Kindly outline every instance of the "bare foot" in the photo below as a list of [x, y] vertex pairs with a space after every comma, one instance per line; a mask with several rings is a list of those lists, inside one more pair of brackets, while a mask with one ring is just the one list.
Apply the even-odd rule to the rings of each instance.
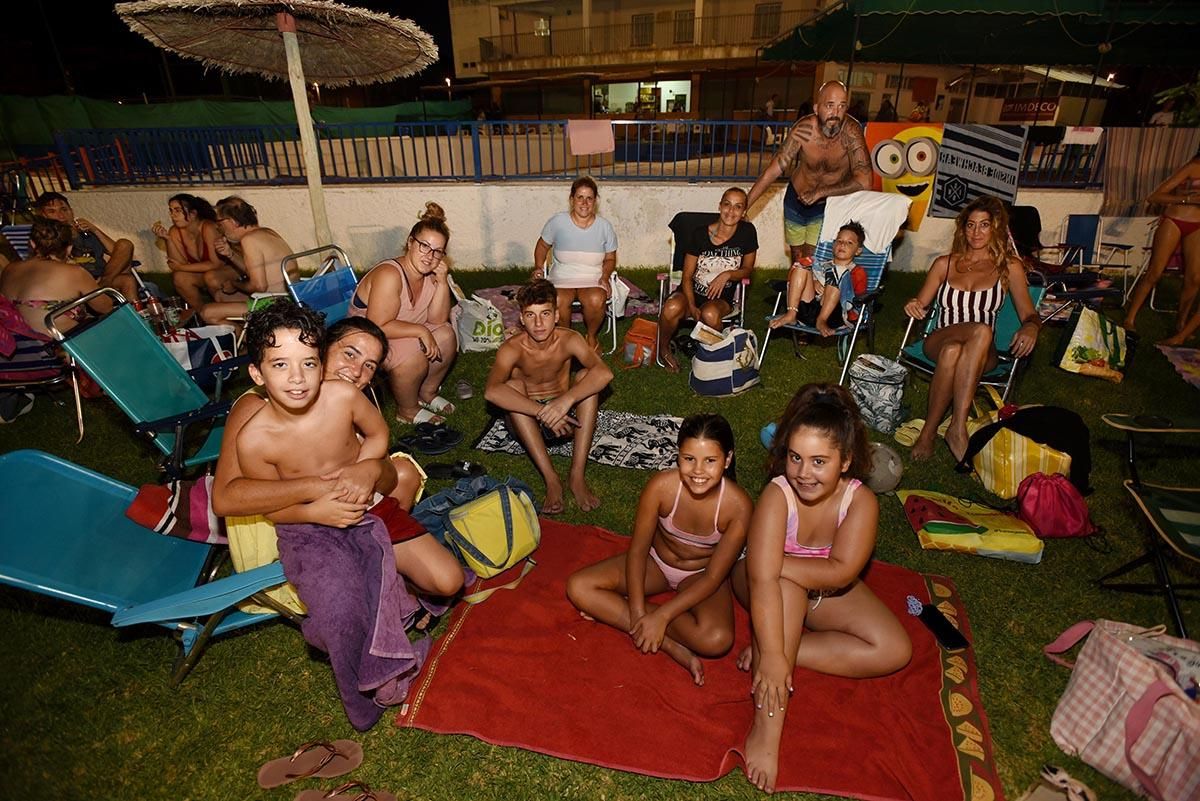
[[778, 772], [779, 748], [783, 724], [783, 716], [768, 717], [760, 711], [755, 714], [755, 720], [744, 744], [744, 755], [746, 760], [745, 773], [751, 784], [769, 794], [774, 792]]
[[1165, 346], [1174, 347], [1183, 346], [1185, 339], [1182, 335], [1177, 333], [1177, 334], [1159, 341], [1157, 344]]
[[930, 428], [926, 426], [912, 447], [911, 452], [911, 456], [914, 461], [919, 461], [927, 459], [932, 455], [933, 449], [934, 441], [932, 436], [926, 436], [925, 432]]
[[969, 437], [965, 428], [959, 429], [952, 427], [945, 432], [944, 438], [950, 451], [952, 456], [957, 462], [961, 462], [967, 450], [969, 442]]
[[560, 514], [564, 511], [563, 494], [563, 488], [561, 483], [556, 479], [552, 482], [547, 482], [545, 499], [541, 512], [547, 515], [553, 515]]
[[600, 504], [600, 500], [594, 493], [583, 478], [576, 479], [572, 478], [569, 483], [571, 491], [580, 509], [585, 512], [591, 511], [597, 508]]
[[670, 373], [678, 373], [680, 368], [677, 360], [676, 360], [668, 347], [660, 351], [660, 358], [664, 368]]
[[752, 650], [752, 646], [746, 646], [744, 650], [739, 654], [736, 661], [736, 665], [739, 670], [748, 672], [751, 668], [753, 655]]
[[1121, 321], [1120, 325], [1128, 332], [1132, 332], [1136, 330], [1135, 322], [1134, 318], [1126, 317]]
[[789, 311], [769, 321], [768, 325], [770, 329], [775, 329], [796, 322], [796, 312]]
[[689, 649], [676, 641], [664, 637], [661, 649], [689, 672], [696, 686], [703, 686], [705, 678], [702, 661]]

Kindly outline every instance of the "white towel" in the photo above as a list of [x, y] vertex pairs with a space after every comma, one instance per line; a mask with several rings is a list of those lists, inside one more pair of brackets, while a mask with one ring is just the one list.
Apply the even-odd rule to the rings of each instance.
[[866, 234], [866, 240], [863, 244], [864, 248], [874, 253], [882, 253], [891, 243], [900, 227], [907, 219], [911, 199], [900, 194], [862, 190], [848, 195], [832, 197], [827, 200], [819, 241], [834, 241], [840, 227], [850, 221], [855, 221], [862, 225]]

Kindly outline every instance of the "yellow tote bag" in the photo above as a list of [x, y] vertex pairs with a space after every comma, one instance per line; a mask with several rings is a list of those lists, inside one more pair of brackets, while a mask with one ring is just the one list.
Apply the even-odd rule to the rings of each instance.
[[[1001, 429], [971, 461], [977, 476], [987, 490], [1004, 499], [1015, 499], [1021, 481], [1027, 476], [1036, 473], [1069, 475], [1071, 463], [1070, 455], [1037, 442], [1025, 436], [1008, 429]], [[968, 421], [967, 426], [969, 434], [1000, 419], [1001, 398], [994, 388], [987, 386], [987, 390], [995, 408]]]

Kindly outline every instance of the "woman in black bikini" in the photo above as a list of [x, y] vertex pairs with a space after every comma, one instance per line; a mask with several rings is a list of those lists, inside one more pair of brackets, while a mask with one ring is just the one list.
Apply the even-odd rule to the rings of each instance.
[[1147, 203], [1166, 205], [1153, 239], [1150, 263], [1131, 293], [1122, 325], [1129, 330], [1134, 330], [1137, 314], [1160, 279], [1172, 255], [1181, 248], [1184, 262], [1184, 280], [1175, 327], [1175, 335], [1162, 344], [1181, 344], [1184, 338], [1200, 325], [1200, 318], [1195, 325], [1188, 325], [1197, 310], [1196, 298], [1200, 285], [1200, 219], [1200, 151], [1188, 163], [1174, 173], [1148, 196]]

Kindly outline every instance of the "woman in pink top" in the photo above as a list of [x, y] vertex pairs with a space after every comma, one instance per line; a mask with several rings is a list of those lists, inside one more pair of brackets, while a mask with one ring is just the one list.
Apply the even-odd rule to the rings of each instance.
[[[629, 551], [579, 570], [567, 580], [567, 595], [582, 614], [630, 634], [634, 645], [645, 654], [662, 650], [688, 670], [697, 686], [705, 682], [701, 657], [719, 658], [733, 646], [733, 601], [727, 577], [744, 545], [753, 502], [732, 478], [733, 434], [726, 419], [716, 414], [698, 414], [684, 419], [679, 432], [677, 469], [662, 471], [652, 477], [640, 496]], [[646, 597], [671, 590], [675, 593], [664, 605], [647, 603]]]
[[439, 394], [441, 385], [455, 358], [457, 342], [453, 327], [449, 322], [451, 303], [447, 265], [444, 260], [449, 237], [443, 209], [437, 203], [429, 202], [408, 236], [405, 251], [400, 257], [383, 261], [364, 276], [351, 300], [349, 315], [369, 318], [385, 332], [389, 343], [388, 354], [383, 366], [397, 404], [397, 420], [404, 423], [444, 423], [444, 415], [454, 412], [454, 405]]
[[911, 644], [900, 622], [858, 577], [870, 560], [877, 534], [878, 505], [874, 494], [860, 483], [871, 467], [868, 443], [856, 403], [847, 390], [837, 385], [809, 384], [800, 388], [785, 410], [770, 449], [769, 473], [774, 476], [758, 500], [751, 525], [747, 558], [733, 568], [733, 589], [739, 601], [750, 610], [753, 630], [752, 645], [738, 657], [739, 668], [751, 671], [755, 716], [744, 750], [747, 776], [756, 787], [772, 793], [778, 771], [780, 741], [796, 666], [847, 678], [882, 676], [903, 668], [911, 657]]

